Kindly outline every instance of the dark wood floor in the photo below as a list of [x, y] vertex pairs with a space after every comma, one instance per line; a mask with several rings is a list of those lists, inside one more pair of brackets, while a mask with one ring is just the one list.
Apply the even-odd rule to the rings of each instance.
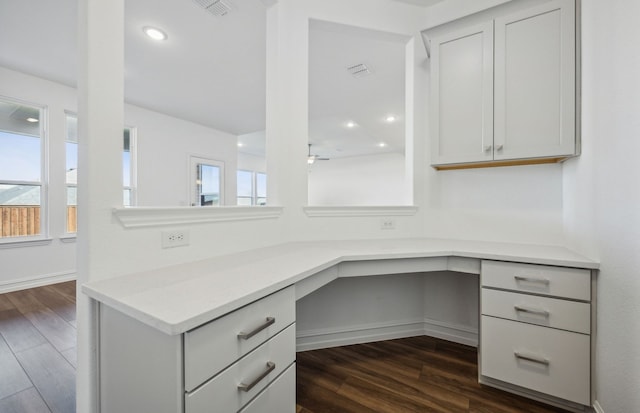
[[459, 412], [482, 413], [549, 413], [566, 411], [478, 384], [477, 379], [477, 352], [474, 348], [428, 337], [402, 339], [297, 353], [297, 413], [402, 413], [431, 412], [454, 413]]
[[69, 282], [4, 294], [0, 294], [0, 413], [75, 413], [76, 335], [75, 282]]
[[[297, 353], [297, 413], [400, 413], [409, 412], [532, 413], [548, 413], [565, 411], [477, 384], [477, 349], [428, 337], [402, 339]], [[75, 299], [75, 282], [69, 282], [0, 295], [0, 413], [75, 413], [76, 320]]]

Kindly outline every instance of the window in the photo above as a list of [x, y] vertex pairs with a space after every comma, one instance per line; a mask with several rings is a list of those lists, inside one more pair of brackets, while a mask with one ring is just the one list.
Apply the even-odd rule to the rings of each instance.
[[263, 173], [245, 170], [237, 170], [237, 205], [245, 206], [258, 205], [266, 205], [266, 174]]
[[134, 153], [135, 146], [136, 128], [124, 128], [124, 139], [123, 162], [122, 161], [123, 169], [123, 206], [131, 206], [136, 204], [134, 187], [135, 177], [135, 151]]
[[191, 179], [190, 189], [192, 188], [191, 194], [192, 206], [218, 206], [223, 205], [223, 185], [224, 163], [219, 161], [192, 156], [190, 161]]
[[0, 238], [38, 236], [44, 233], [44, 194], [46, 190], [44, 176], [45, 167], [44, 162], [44, 108], [3, 98], [0, 102]]
[[[77, 183], [78, 161], [78, 138], [77, 117], [73, 114], [66, 114], [66, 140], [65, 144], [66, 156], [66, 186], [67, 198], [66, 229], [68, 233], [75, 233], [77, 230]], [[135, 204], [135, 158], [134, 154], [135, 144], [135, 128], [126, 127], [123, 132], [123, 153], [122, 157], [123, 179], [123, 206], [130, 206]]]
[[66, 197], [67, 201], [66, 216], [66, 232], [74, 234], [77, 230], [77, 174], [78, 152], [77, 119], [74, 115], [66, 114], [66, 138], [65, 142], [66, 160], [65, 176], [66, 184]]

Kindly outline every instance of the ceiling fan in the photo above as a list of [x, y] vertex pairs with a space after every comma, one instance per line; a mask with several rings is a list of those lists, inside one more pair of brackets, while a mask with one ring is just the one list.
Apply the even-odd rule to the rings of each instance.
[[311, 153], [311, 148], [312, 144], [308, 144], [308, 156], [307, 160], [308, 164], [312, 165], [315, 161], [326, 160], [330, 160], [330, 158], [322, 157], [318, 157], [320, 156]]

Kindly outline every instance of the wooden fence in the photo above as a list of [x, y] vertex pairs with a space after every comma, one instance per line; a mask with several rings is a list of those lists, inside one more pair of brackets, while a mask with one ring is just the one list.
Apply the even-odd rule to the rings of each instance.
[[17, 206], [0, 206], [1, 217], [0, 224], [0, 233], [2, 237], [27, 236], [40, 234], [40, 206]]
[[[40, 223], [41, 215], [40, 206], [25, 206], [0, 206], [0, 237], [32, 236], [40, 234]], [[66, 224], [67, 232], [74, 233], [77, 231], [77, 206], [68, 206], [67, 211]]]

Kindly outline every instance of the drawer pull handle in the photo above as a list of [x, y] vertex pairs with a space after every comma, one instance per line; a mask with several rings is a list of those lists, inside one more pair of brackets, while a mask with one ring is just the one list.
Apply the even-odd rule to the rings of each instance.
[[246, 384], [243, 382], [237, 386], [238, 390], [241, 391], [248, 392], [276, 368], [276, 364], [270, 361], [266, 362], [267, 369], [256, 378], [250, 383]]
[[514, 354], [516, 358], [548, 366], [549, 366], [550, 362], [548, 359], [539, 356], [531, 355], [526, 355], [516, 351]]
[[275, 322], [275, 317], [266, 317], [266, 322], [249, 332], [241, 332], [237, 335], [238, 339], [248, 340], [249, 339], [261, 331], [274, 324]]
[[540, 315], [548, 318], [550, 314], [550, 312], [546, 310], [542, 310], [530, 308], [525, 307], [516, 305], [514, 308], [517, 312], [529, 313], [531, 314]]
[[537, 278], [520, 276], [514, 276], [515, 280], [518, 282], [538, 283], [546, 285], [550, 285], [550, 280], [548, 279]]

